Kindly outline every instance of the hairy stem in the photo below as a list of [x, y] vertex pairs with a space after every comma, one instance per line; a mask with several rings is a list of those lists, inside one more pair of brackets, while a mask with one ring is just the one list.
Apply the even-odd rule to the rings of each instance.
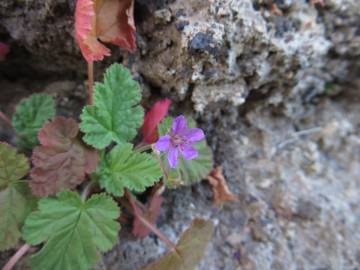
[[2, 269], [3, 270], [9, 270], [13, 269], [13, 268], [20, 259], [27, 253], [31, 246], [27, 244], [25, 244], [20, 247], [20, 248], [10, 259], [7, 263]]
[[143, 142], [140, 143], [134, 147], [134, 150], [138, 152], [143, 152], [151, 149], [152, 147], [152, 145], [151, 144], [147, 144]]
[[159, 151], [156, 150], [152, 152], [156, 153], [155, 154], [155, 156], [159, 162], [160, 167], [163, 172], [164, 176], [165, 179], [167, 180], [169, 173], [169, 172], [166, 168], [160, 156], [160, 155]]
[[83, 202], [85, 201], [90, 194], [95, 182], [96, 181], [90, 180], [86, 185], [83, 190], [81, 194], [81, 198]]
[[0, 111], [0, 119], [2, 120], [11, 127], [13, 128], [12, 122], [10, 118], [6, 116], [3, 112]]
[[165, 242], [165, 243], [169, 248], [171, 252], [176, 252], [176, 245], [167, 238], [158, 228], [142, 216], [138, 216], [139, 219], [143, 224], [145, 226], [158, 236], [161, 240]]
[[169, 248], [172, 252], [176, 252], [176, 245], [170, 240], [153, 224], [144, 217], [143, 216], [141, 211], [139, 207], [138, 206], [136, 198], [134, 198], [132, 194], [127, 190], [125, 190], [125, 195], [128, 200], [132, 206], [134, 215], [142, 222], [144, 226], [145, 226], [161, 239]]
[[88, 104], [91, 105], [93, 104], [93, 94], [94, 76], [94, 63], [92, 62], [88, 62]]

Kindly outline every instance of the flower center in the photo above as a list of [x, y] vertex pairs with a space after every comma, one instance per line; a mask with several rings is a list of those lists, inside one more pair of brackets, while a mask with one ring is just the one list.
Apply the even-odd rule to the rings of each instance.
[[177, 134], [171, 134], [171, 141], [172, 145], [177, 147], [178, 146], [179, 146], [185, 143], [186, 141], [183, 137]]

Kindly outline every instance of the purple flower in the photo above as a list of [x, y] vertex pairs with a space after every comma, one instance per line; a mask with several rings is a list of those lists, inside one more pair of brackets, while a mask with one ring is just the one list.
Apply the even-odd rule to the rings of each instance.
[[172, 128], [168, 134], [160, 137], [155, 146], [155, 148], [161, 152], [167, 152], [167, 157], [169, 164], [171, 168], [175, 168], [177, 166], [179, 151], [185, 159], [188, 160], [194, 159], [198, 156], [198, 152], [193, 146], [193, 144], [202, 140], [205, 138], [204, 132], [198, 128], [187, 128], [187, 119], [181, 115], [174, 119], [173, 123]]

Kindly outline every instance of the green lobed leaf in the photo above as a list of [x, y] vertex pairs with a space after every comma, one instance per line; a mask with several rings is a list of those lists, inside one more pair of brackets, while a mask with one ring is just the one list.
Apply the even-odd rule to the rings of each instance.
[[119, 145], [112, 149], [111, 152], [102, 158], [99, 171], [100, 181], [101, 186], [106, 189], [106, 191], [118, 196], [123, 196], [125, 188], [138, 192], [143, 192], [147, 187], [151, 186], [158, 181], [162, 174], [159, 163], [152, 155], [145, 153], [139, 153], [132, 150], [133, 146], [129, 143], [120, 145]]
[[95, 84], [94, 103], [92, 106], [86, 106], [83, 110], [81, 117], [82, 122], [80, 128], [86, 134], [83, 138], [87, 143], [98, 149], [103, 149], [113, 141], [120, 144], [130, 141], [136, 136], [138, 127], [142, 126], [144, 114], [143, 108], [138, 104], [141, 100], [141, 91], [138, 83], [132, 79], [130, 71], [119, 64], [113, 64], [106, 71], [104, 79], [104, 83], [99, 83]]
[[144, 270], [190, 270], [195, 269], [197, 265], [200, 261], [204, 255], [206, 247], [212, 236], [213, 232], [213, 225], [211, 221], [207, 221], [200, 219], [195, 219], [191, 227], [184, 232], [181, 237], [176, 246], [176, 251], [167, 254], [157, 261], [141, 269]]
[[[170, 168], [167, 161], [166, 154], [162, 154], [162, 159], [166, 169], [169, 172], [165, 178], [165, 183], [167, 187], [171, 188], [175, 188], [179, 186], [186, 185], [190, 185], [200, 181], [205, 178], [206, 178], [213, 168], [213, 157], [212, 152], [205, 140], [194, 144], [194, 146], [198, 151], [199, 154], [197, 158], [190, 160], [186, 160], [179, 154], [179, 161], [177, 166], [174, 170]], [[159, 128], [159, 134], [164, 135], [169, 132], [169, 131], [172, 126], [172, 120], [169, 116], [160, 123]], [[196, 126], [195, 122], [191, 117], [187, 117], [188, 124], [191, 129]]]
[[21, 181], [19, 180], [29, 172], [29, 163], [26, 157], [21, 154], [17, 154], [15, 149], [8, 145], [0, 142], [0, 222], [0, 251], [15, 247], [21, 236], [20, 228], [21, 228], [26, 217], [31, 210], [35, 205], [35, 199], [31, 194], [27, 181]]
[[[168, 187], [174, 187], [184, 185], [191, 185], [204, 179], [211, 171], [213, 167], [213, 159], [211, 150], [205, 141], [201, 141], [193, 146], [199, 151], [199, 155], [196, 159], [190, 160], [186, 160], [181, 156], [179, 160], [177, 168], [173, 169], [169, 168], [170, 172], [165, 182]], [[168, 166], [167, 159], [166, 161], [166, 166]]]
[[37, 245], [41, 243], [46, 242], [42, 249], [30, 258], [30, 262], [32, 269], [41, 270], [84, 270], [91, 269], [101, 257], [100, 252], [105, 252], [111, 249], [117, 241], [120, 225], [116, 220], [120, 215], [120, 210], [111, 197], [104, 194], [97, 194], [93, 196], [84, 203], [76, 192], [65, 191], [58, 194], [56, 198], [44, 198], [39, 201], [38, 210], [30, 214], [25, 223], [23, 234], [24, 239], [31, 245]]
[[47, 120], [55, 116], [55, 103], [54, 99], [50, 96], [46, 94], [33, 94], [28, 98], [23, 100], [17, 105], [16, 110], [14, 114], [12, 119], [13, 125], [18, 135], [18, 144], [23, 147], [30, 149], [39, 143], [37, 137], [39, 129], [44, 125]]
[[13, 182], [18, 180], [25, 176], [28, 172], [30, 167], [29, 162], [25, 155], [16, 153], [16, 149], [5, 143], [0, 143], [0, 189], [3, 189]]
[[167, 117], [163, 120], [162, 120], [158, 126], [158, 131], [160, 136], [162, 136], [168, 133], [170, 130], [172, 126], [173, 118], [168, 116], [169, 117]]

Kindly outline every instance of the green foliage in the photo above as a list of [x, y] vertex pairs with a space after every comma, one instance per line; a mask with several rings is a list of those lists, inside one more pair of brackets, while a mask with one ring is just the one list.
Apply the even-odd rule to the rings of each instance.
[[162, 121], [161, 122], [158, 126], [158, 131], [160, 136], [162, 136], [168, 133], [170, 129], [172, 126], [173, 118], [168, 116], [169, 117], [167, 117]]
[[[123, 196], [126, 189], [135, 192], [144, 192], [147, 188], [153, 186], [165, 173], [164, 180], [168, 187], [192, 184], [206, 177], [213, 167], [212, 153], [205, 141], [195, 144], [199, 154], [198, 158], [187, 161], [180, 155], [176, 170], [170, 168], [165, 157], [140, 152], [145, 149], [149, 149], [158, 137], [158, 133], [162, 135], [169, 132], [172, 127], [173, 118], [168, 117], [158, 124], [167, 114], [171, 102], [168, 98], [157, 102], [149, 112], [144, 123], [144, 109], [140, 106], [141, 98], [141, 90], [139, 85], [132, 77], [130, 71], [120, 64], [113, 64], [106, 70], [103, 83], [95, 83], [94, 103], [83, 108], [80, 127], [74, 119], [56, 116], [55, 101], [51, 96], [44, 94], [35, 94], [19, 103], [13, 116], [12, 123], [17, 133], [18, 146], [28, 149], [33, 149], [31, 160], [33, 165], [31, 171], [28, 159], [10, 146], [0, 142], [0, 251], [15, 247], [21, 237], [30, 245], [40, 245], [39, 250], [28, 259], [32, 270], [85, 270], [92, 269], [101, 257], [101, 253], [110, 250], [118, 241], [120, 209], [111, 196]], [[184, 232], [174, 250], [156, 262], [148, 266], [144, 270], [183, 270], [194, 269], [203, 256], [213, 231], [212, 222], [195, 219], [191, 227]], [[145, 237], [152, 231], [161, 236], [156, 229], [148, 224], [156, 224], [156, 220], [159, 216], [163, 199], [159, 193], [160, 189], [153, 192], [147, 206], [137, 206], [136, 201], [128, 200], [134, 211], [134, 236]], [[93, 189], [90, 182], [80, 197], [79, 192], [72, 192], [92, 174], [91, 181], [98, 180], [98, 184], [108, 192], [96, 194], [87, 199], [87, 195], [97, 191]], [[204, 137], [202, 131], [198, 130], [187, 131], [179, 128], [184, 134], [179, 137], [182, 148], [187, 132], [191, 144]], [[142, 124], [143, 140], [140, 147], [134, 149], [129, 142], [135, 138]], [[89, 13], [98, 7], [90, 0], [80, 1], [82, 6], [87, 8]], [[196, 156], [195, 151], [191, 148], [187, 157], [192, 158]], [[196, 122], [190, 119], [189, 126], [194, 127]], [[31, 181], [21, 179], [30, 174]], [[134, 7], [130, 2], [126, 13]], [[33, 194], [47, 198], [36, 199]], [[98, 165], [100, 151], [101, 159]]]
[[29, 165], [27, 158], [21, 154], [17, 154], [15, 149], [6, 144], [0, 143], [0, 222], [0, 251], [15, 247], [18, 241], [21, 236], [20, 229], [26, 217], [34, 206], [35, 200], [31, 193], [26, 181], [21, 181], [19, 180], [28, 173]]
[[25, 99], [18, 104], [15, 112], [12, 119], [13, 125], [18, 135], [18, 144], [22, 147], [29, 149], [33, 148], [34, 146], [38, 144], [38, 139], [37, 137], [39, 129], [43, 126], [45, 122], [55, 116], [55, 104], [54, 99], [50, 96], [46, 94], [34, 94], [26, 99]]
[[7, 189], [0, 190], [0, 232], [1, 230], [0, 239], [0, 251], [15, 247], [17, 244], [21, 236], [20, 230], [26, 217], [35, 206], [36, 202], [35, 198], [31, 194], [31, 192], [27, 183], [25, 182], [17, 182], [9, 185]]
[[[117, 221], [120, 215], [120, 209], [112, 198], [104, 193], [94, 195], [86, 200], [86, 191], [82, 197], [76, 192], [62, 190], [74, 189], [86, 179], [86, 175], [93, 173], [99, 180], [99, 185], [114, 196], [123, 196], [125, 189], [135, 192], [142, 192], [159, 181], [164, 171], [166, 184], [170, 187], [191, 184], [205, 178], [214, 166], [211, 151], [205, 141], [195, 144], [199, 154], [198, 158], [187, 161], [181, 156], [176, 169], [170, 169], [164, 156], [155, 158], [153, 154], [141, 153], [140, 149], [133, 149], [133, 145], [128, 142], [136, 137], [138, 128], [143, 124], [144, 112], [140, 105], [141, 91], [138, 83], [132, 79], [130, 71], [116, 63], [106, 70], [103, 83], [95, 84], [94, 104], [85, 106], [81, 115], [81, 123], [80, 128], [75, 120], [57, 116], [52, 121], [46, 122], [55, 116], [55, 106], [53, 98], [44, 94], [36, 94], [18, 104], [12, 121], [18, 135], [18, 145], [29, 149], [34, 148], [32, 158], [31, 181], [20, 180], [29, 173], [30, 167], [27, 158], [8, 145], [0, 143], [0, 251], [15, 247], [21, 235], [28, 244], [42, 246], [38, 252], [30, 257], [31, 268], [38, 270], [87, 270], [92, 268], [101, 257], [101, 253], [110, 250], [117, 241], [120, 225]], [[144, 269], [166, 270], [171, 269], [177, 270], [194, 269], [202, 257], [213, 230], [212, 223], [196, 219], [191, 227], [181, 237], [174, 251]], [[159, 215], [163, 198], [154, 193], [147, 209], [141, 209], [135, 216], [133, 233], [142, 238], [151, 232], [144, 226], [142, 217], [146, 217], [151, 223], [156, 223], [156, 219]], [[148, 116], [148, 132], [157, 139], [156, 126], [167, 112], [170, 101], [166, 99], [164, 104]], [[172, 128], [173, 119], [167, 116], [157, 128], [162, 136]], [[83, 143], [79, 130], [84, 133], [83, 140], [95, 148], [103, 150], [99, 167], [98, 165], [98, 151]], [[53, 197], [42, 198], [38, 202], [31, 192], [39, 196], [57, 195]], [[115, 142], [115, 146], [107, 153], [104, 149]], [[195, 122], [190, 118], [189, 126], [194, 128]], [[37, 205], [38, 209], [31, 212]]]
[[193, 146], [199, 151], [199, 156], [195, 159], [190, 160], [186, 160], [181, 156], [179, 159], [178, 165], [175, 169], [171, 169], [168, 167], [167, 160], [164, 159], [164, 162], [169, 170], [169, 173], [165, 180], [166, 185], [170, 188], [176, 187], [180, 185], [191, 185], [202, 180], [209, 174], [213, 167], [213, 161], [211, 149], [208, 146], [205, 141], [201, 141]]
[[204, 255], [206, 247], [212, 236], [213, 232], [213, 225], [211, 221], [207, 221], [199, 219], [195, 219], [191, 227], [185, 231], [178, 242], [176, 246], [176, 251], [171, 252], [163, 257], [159, 260], [141, 269], [144, 270], [186, 270], [195, 269], [197, 265], [200, 261]]
[[119, 145], [112, 149], [111, 152], [102, 158], [99, 171], [100, 181], [101, 186], [106, 189], [106, 191], [118, 196], [122, 196], [124, 193], [124, 188], [128, 188], [130, 190], [138, 192], [143, 192], [148, 187], [153, 185], [157, 181], [158, 181], [162, 174], [159, 163], [152, 155], [145, 153], [139, 153], [132, 150], [133, 146], [129, 143], [125, 144]]
[[41, 270], [84, 270], [91, 269], [100, 258], [100, 252], [104, 252], [110, 250], [116, 242], [120, 226], [116, 219], [120, 216], [120, 211], [116, 203], [108, 196], [104, 194], [97, 194], [93, 196], [84, 203], [78, 194], [73, 192], [65, 191], [58, 194], [57, 198], [45, 198], [40, 200], [38, 210], [30, 214], [26, 220], [23, 232], [24, 239], [30, 244], [35, 245], [46, 242], [43, 248], [29, 259], [32, 269]]
[[120, 64], [114, 64], [107, 69], [103, 83], [97, 83], [95, 86], [94, 105], [85, 107], [81, 115], [82, 122], [80, 128], [85, 133], [84, 140], [89, 144], [98, 149], [103, 149], [113, 141], [121, 144], [129, 141], [135, 137], [138, 129], [143, 123], [144, 112], [141, 106], [138, 105], [141, 100], [141, 91], [138, 83], [132, 79], [130, 72]]
[[9, 184], [22, 178], [28, 173], [29, 169], [29, 163], [27, 158], [22, 154], [17, 154], [16, 149], [4, 143], [0, 143], [0, 189], [6, 188]]
[[[210, 148], [204, 140], [193, 145], [198, 151], [199, 154], [197, 158], [190, 160], [186, 160], [179, 154], [179, 161], [177, 166], [175, 169], [171, 169], [168, 164], [165, 153], [161, 156], [166, 169], [168, 173], [165, 178], [165, 184], [170, 188], [175, 188], [179, 186], [186, 185], [190, 185], [200, 181], [206, 177], [210, 172], [213, 168], [213, 159], [212, 152]], [[169, 131], [172, 126], [172, 118], [166, 117], [160, 124], [158, 128], [160, 135], [164, 135], [169, 132]], [[187, 120], [190, 128], [196, 127], [195, 121], [191, 118], [187, 116]]]

